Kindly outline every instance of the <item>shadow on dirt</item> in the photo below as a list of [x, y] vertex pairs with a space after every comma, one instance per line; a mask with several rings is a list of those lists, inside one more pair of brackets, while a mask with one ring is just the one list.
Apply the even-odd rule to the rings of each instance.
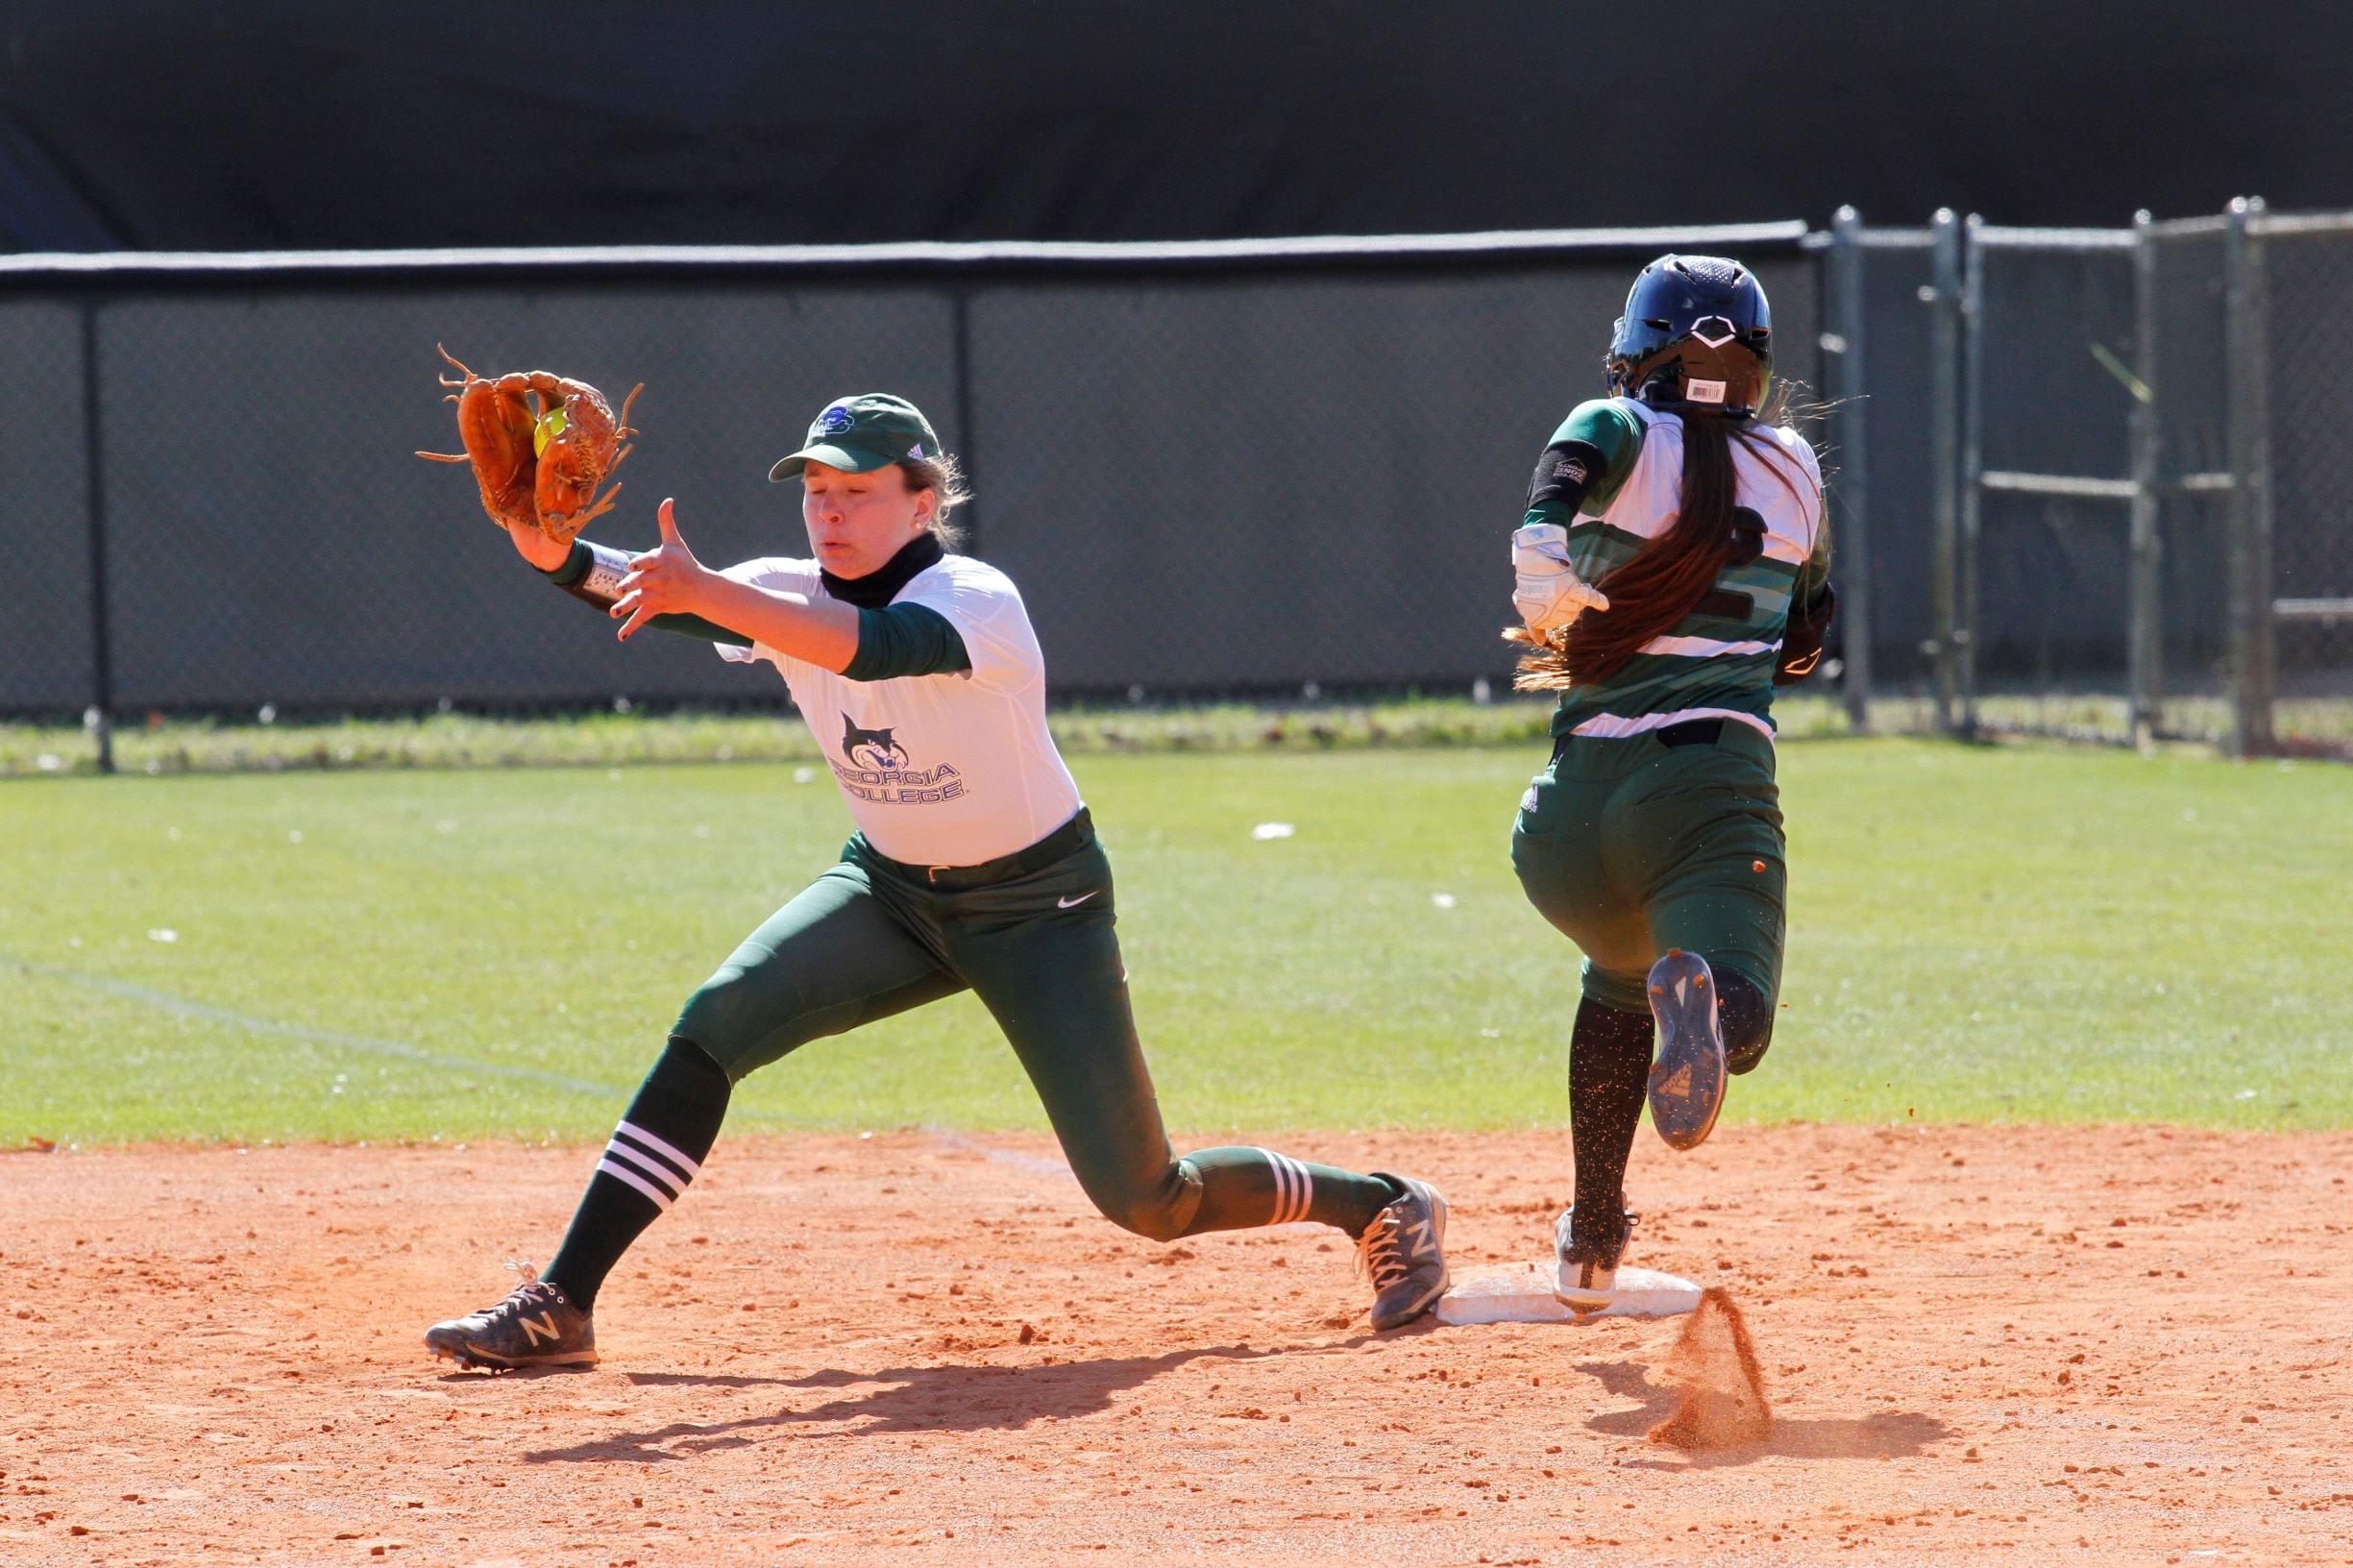
[[632, 1372], [624, 1374], [632, 1385], [650, 1387], [718, 1387], [740, 1388], [763, 1386], [800, 1386], [805, 1380], [782, 1377], [730, 1374]]
[[1120, 1397], [1166, 1372], [1197, 1360], [1243, 1361], [1338, 1353], [1364, 1342], [1360, 1339], [1291, 1349], [1232, 1345], [1188, 1349], [1158, 1356], [1092, 1360], [1030, 1366], [941, 1364], [861, 1371], [829, 1370], [793, 1379], [651, 1373], [629, 1375], [633, 1384], [669, 1386], [775, 1384], [846, 1392], [810, 1407], [718, 1422], [687, 1422], [526, 1454], [527, 1462], [666, 1462], [754, 1443], [763, 1431], [811, 1426], [828, 1436], [1019, 1429], [1039, 1421], [1065, 1420], [1106, 1411]]
[[[1927, 1446], [1958, 1435], [1947, 1423], [1918, 1411], [1883, 1411], [1858, 1417], [1839, 1418], [1775, 1417], [1767, 1440], [1709, 1451], [1677, 1452], [1662, 1449], [1658, 1458], [1624, 1461], [1629, 1467], [1681, 1470], [1744, 1465], [1768, 1457], [1876, 1459], [1924, 1457]], [[1608, 1435], [1641, 1437], [1675, 1411], [1678, 1402], [1675, 1389], [1651, 1382], [1649, 1368], [1633, 1362], [1583, 1362], [1576, 1369], [1594, 1378], [1609, 1395], [1642, 1402], [1639, 1409], [1606, 1411], [1584, 1422], [1589, 1430]]]

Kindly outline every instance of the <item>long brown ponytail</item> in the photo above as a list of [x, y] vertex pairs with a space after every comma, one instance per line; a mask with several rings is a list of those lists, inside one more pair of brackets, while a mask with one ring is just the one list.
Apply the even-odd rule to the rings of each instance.
[[[1549, 645], [1519, 626], [1504, 634], [1532, 648], [1520, 662], [1514, 685], [1524, 691], [1595, 684], [1617, 673], [1647, 644], [1689, 616], [1742, 548], [1733, 443], [1737, 439], [1764, 459], [1764, 466], [1796, 495], [1801, 493], [1750, 422], [1702, 416], [1682, 418], [1681, 508], [1672, 526], [1595, 584], [1610, 599], [1608, 610], [1583, 612]], [[1759, 416], [1771, 421], [1780, 414], [1776, 405]]]

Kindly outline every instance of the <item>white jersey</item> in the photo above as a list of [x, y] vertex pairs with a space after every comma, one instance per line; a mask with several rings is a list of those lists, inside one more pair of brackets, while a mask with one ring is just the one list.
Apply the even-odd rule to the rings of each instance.
[[[1794, 430], [1776, 424], [1758, 423], [1746, 427], [1751, 436], [1777, 448], [1788, 461], [1777, 465], [1746, 441], [1730, 442], [1738, 502], [1757, 512], [1765, 525], [1764, 556], [1796, 567], [1813, 556], [1820, 541], [1824, 511], [1824, 484], [1817, 457], [1810, 444]], [[1683, 426], [1679, 415], [1654, 410], [1633, 399], [1610, 399], [1611, 405], [1644, 422], [1647, 429], [1630, 470], [1607, 502], [1594, 513], [1613, 527], [1645, 541], [1664, 532], [1679, 520], [1682, 507]]]
[[[730, 662], [770, 661], [782, 674], [862, 834], [882, 856], [919, 866], [970, 866], [1002, 857], [1034, 844], [1068, 821], [1080, 808], [1080, 793], [1046, 726], [1043, 658], [1017, 589], [1002, 571], [971, 557], [948, 554], [909, 580], [893, 602], [922, 604], [944, 617], [960, 636], [971, 660], [969, 672], [857, 682], [763, 645], [718, 648]], [[724, 576], [756, 587], [828, 600], [819, 567], [811, 560], [768, 557], [728, 568]]]

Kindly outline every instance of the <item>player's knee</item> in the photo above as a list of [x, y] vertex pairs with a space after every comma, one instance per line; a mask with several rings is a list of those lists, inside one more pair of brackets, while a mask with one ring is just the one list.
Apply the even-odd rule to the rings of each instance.
[[725, 1052], [722, 1042], [734, 1037], [737, 1009], [725, 970], [698, 988], [681, 1010], [673, 1033], [701, 1042], [704, 1049], [723, 1058]]
[[1171, 1162], [1157, 1181], [1143, 1186], [1108, 1190], [1091, 1190], [1091, 1195], [1106, 1217], [1131, 1233], [1164, 1243], [1175, 1241], [1186, 1235], [1201, 1205], [1200, 1182], [1179, 1162]]
[[680, 1092], [699, 1098], [715, 1098], [723, 1104], [732, 1090], [732, 1079], [723, 1063], [708, 1048], [688, 1035], [674, 1032], [668, 1037], [663, 1056], [657, 1060], [656, 1071]]
[[1729, 1073], [1737, 1076], [1750, 1072], [1761, 1063], [1771, 1043], [1771, 1028], [1769, 1022], [1761, 1035], [1736, 1044], [1727, 1041], [1727, 1066]]
[[1098, 1205], [1106, 1216], [1123, 1229], [1155, 1241], [1171, 1243], [1184, 1236], [1189, 1215], [1180, 1205], [1155, 1193], [1119, 1199]]
[[1771, 1043], [1774, 1025], [1774, 1005], [1772, 996], [1745, 976], [1729, 971], [1718, 970], [1719, 1015], [1728, 1071], [1735, 1075], [1748, 1073], [1761, 1062]]
[[1163, 1243], [1173, 1242], [1185, 1235], [1185, 1223], [1175, 1206], [1161, 1201], [1140, 1200], [1106, 1209], [1107, 1215], [1122, 1228], [1136, 1235]]
[[682, 1009], [672, 1034], [692, 1041], [735, 1078], [742, 1077], [742, 1064], [755, 1057], [760, 1040], [772, 1028], [772, 1006], [745, 983], [743, 972], [730, 966], [723, 968], [694, 992]]

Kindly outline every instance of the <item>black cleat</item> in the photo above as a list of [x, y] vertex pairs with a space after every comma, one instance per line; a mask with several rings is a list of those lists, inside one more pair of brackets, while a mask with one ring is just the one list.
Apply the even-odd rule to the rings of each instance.
[[1382, 1209], [1359, 1240], [1358, 1269], [1369, 1277], [1376, 1293], [1370, 1315], [1371, 1325], [1377, 1332], [1409, 1323], [1428, 1311], [1447, 1289], [1450, 1280], [1442, 1249], [1449, 1206], [1438, 1189], [1418, 1180], [1376, 1172], [1406, 1190]]
[[1725, 1098], [1728, 1068], [1720, 1025], [1716, 984], [1707, 962], [1699, 955], [1673, 948], [1650, 969], [1647, 985], [1649, 1000], [1659, 1032], [1657, 1053], [1647, 1083], [1653, 1127], [1669, 1145], [1681, 1151], [1695, 1148], [1709, 1137]]
[[1580, 1226], [1575, 1206], [1563, 1212], [1556, 1223], [1556, 1270], [1555, 1293], [1558, 1300], [1581, 1311], [1596, 1311], [1612, 1305], [1616, 1273], [1637, 1215], [1620, 1213], [1613, 1226], [1603, 1214], [1591, 1215]]
[[426, 1345], [435, 1357], [455, 1360], [461, 1367], [498, 1371], [541, 1366], [591, 1367], [599, 1361], [591, 1316], [575, 1308], [559, 1287], [538, 1279], [535, 1268], [527, 1263], [519, 1266], [525, 1281], [497, 1304], [459, 1318], [436, 1324], [426, 1333]]

